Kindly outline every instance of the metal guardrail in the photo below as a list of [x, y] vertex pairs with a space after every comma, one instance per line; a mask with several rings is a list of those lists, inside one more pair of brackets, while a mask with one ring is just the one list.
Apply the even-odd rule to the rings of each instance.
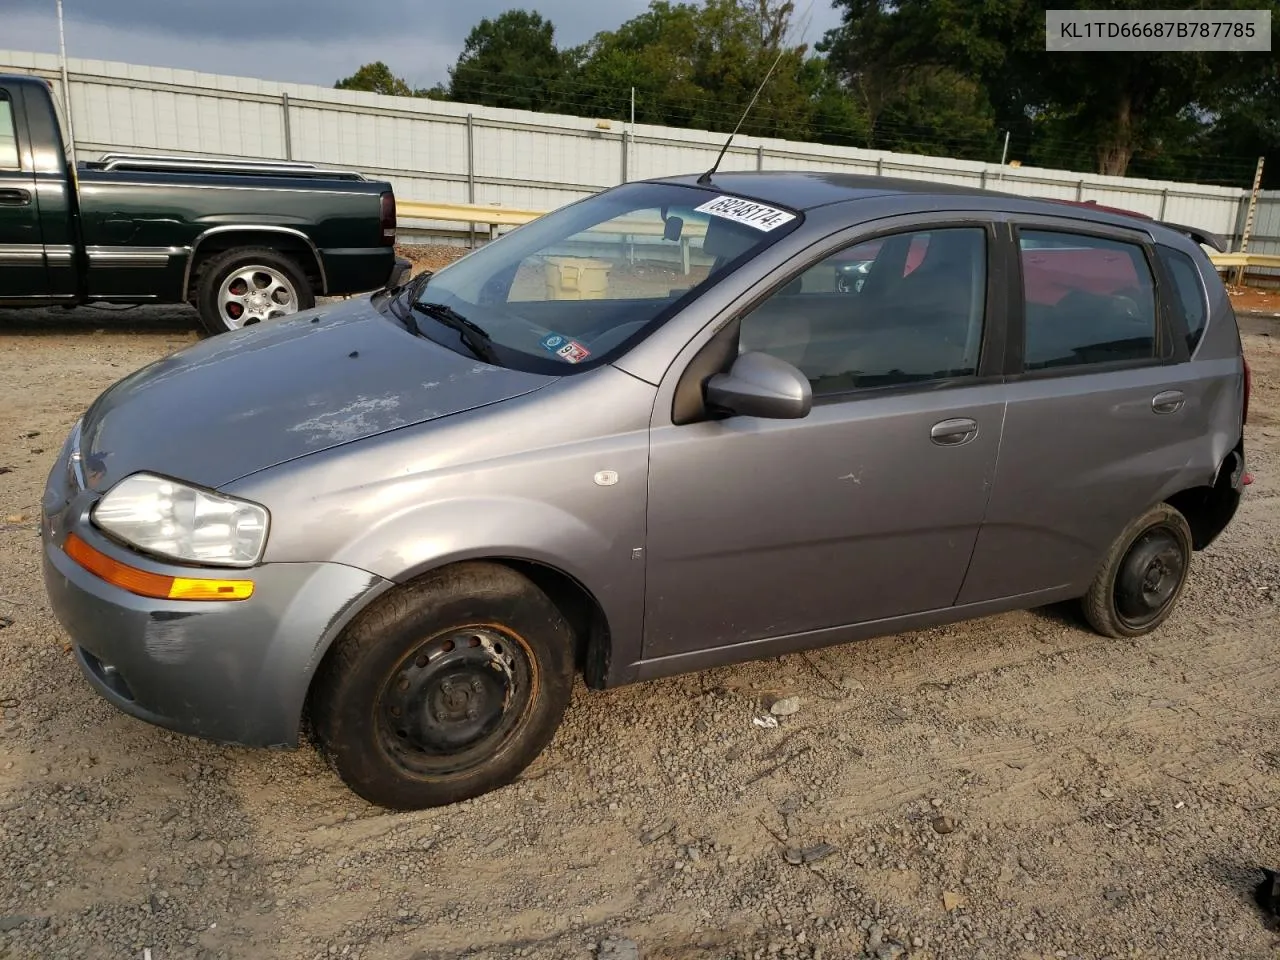
[[[409, 201], [398, 201], [398, 216], [413, 219], [490, 225], [490, 238], [495, 237], [499, 226], [516, 226], [527, 223], [543, 215], [549, 211], [505, 207], [493, 205], [438, 203], [425, 203]], [[1280, 269], [1280, 254], [1242, 253], [1223, 253], [1211, 252], [1209, 258], [1216, 268], [1222, 270], [1234, 267]], [[639, 235], [662, 235], [662, 224], [652, 221], [636, 221], [615, 232]], [[621, 228], [624, 224], [620, 222], [614, 226]]]
[[1217, 268], [1239, 267], [1255, 267], [1280, 269], [1280, 254], [1240, 253], [1231, 253], [1213, 254], [1209, 257]]

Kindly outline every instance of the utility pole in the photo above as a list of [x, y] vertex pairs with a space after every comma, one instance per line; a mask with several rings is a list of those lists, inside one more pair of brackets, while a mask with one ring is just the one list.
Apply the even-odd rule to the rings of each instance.
[[1010, 139], [1010, 131], [1006, 129], [1000, 164], [1003, 167], [1006, 161]]
[[59, 36], [59, 41], [64, 107], [64, 113], [68, 127], [67, 134], [69, 140], [71, 155], [68, 159], [73, 179], [75, 175], [76, 159], [74, 131], [72, 117], [71, 93], [69, 83], [69, 76], [67, 64], [62, 0], [56, 0], [56, 7]]
[[[1251, 192], [1245, 223], [1243, 229], [1239, 253], [1244, 254], [1247, 250], [1248, 243], [1253, 229], [1261, 184], [1264, 161], [1264, 157], [1259, 157]], [[1246, 265], [1242, 263], [1236, 268], [1235, 282], [1236, 286], [1243, 286], [1246, 269]]]

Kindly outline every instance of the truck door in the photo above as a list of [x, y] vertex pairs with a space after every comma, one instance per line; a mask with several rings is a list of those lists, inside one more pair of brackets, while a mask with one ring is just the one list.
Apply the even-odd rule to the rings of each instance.
[[25, 114], [16, 108], [7, 90], [0, 88], [0, 301], [20, 301], [48, 296], [48, 282], [29, 140], [26, 134]]

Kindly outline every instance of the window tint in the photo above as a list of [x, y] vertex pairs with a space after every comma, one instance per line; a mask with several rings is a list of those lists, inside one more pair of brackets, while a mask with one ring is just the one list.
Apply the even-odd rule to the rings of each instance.
[[1187, 330], [1188, 351], [1194, 353], [1204, 331], [1207, 320], [1207, 310], [1205, 293], [1201, 279], [1192, 259], [1183, 252], [1164, 246], [1157, 246], [1157, 253], [1173, 280], [1177, 296], [1173, 304], [1174, 310], [1180, 310]]
[[11, 103], [6, 99], [0, 97], [0, 169], [17, 169], [19, 165], [17, 144], [14, 120]]
[[1024, 368], [1030, 370], [1147, 359], [1155, 357], [1156, 327], [1154, 283], [1141, 246], [1099, 238], [1051, 232], [1023, 231], [1020, 235], [1025, 304]]
[[889, 236], [841, 250], [806, 270], [742, 320], [740, 350], [767, 352], [797, 366], [810, 380], [816, 395], [864, 388], [974, 375], [977, 370], [986, 300], [986, 234], [982, 228], [948, 228]]

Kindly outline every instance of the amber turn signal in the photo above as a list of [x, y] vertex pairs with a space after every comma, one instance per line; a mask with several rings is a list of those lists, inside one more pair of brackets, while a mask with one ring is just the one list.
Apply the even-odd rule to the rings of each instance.
[[67, 555], [85, 569], [106, 582], [139, 596], [161, 599], [206, 601], [213, 600], [240, 600], [250, 598], [255, 586], [253, 581], [172, 577], [152, 573], [128, 566], [98, 551], [74, 534], [69, 534], [63, 546]]

